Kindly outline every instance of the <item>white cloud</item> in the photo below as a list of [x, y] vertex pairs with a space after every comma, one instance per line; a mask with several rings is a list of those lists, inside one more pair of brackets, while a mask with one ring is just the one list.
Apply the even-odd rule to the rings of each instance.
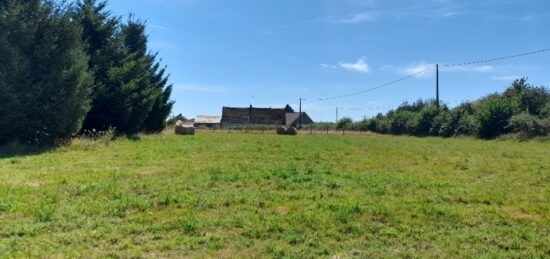
[[337, 65], [341, 68], [352, 71], [363, 73], [370, 73], [370, 67], [366, 62], [364, 58], [361, 58], [356, 61], [358, 62], [352, 63], [341, 62]]
[[321, 67], [333, 69], [344, 69], [355, 72], [364, 73], [370, 73], [371, 71], [370, 67], [366, 62], [365, 58], [360, 58], [355, 62], [339, 62], [338, 64], [334, 65], [325, 64], [321, 64]]
[[[405, 75], [414, 75], [418, 78], [428, 78], [434, 75], [435, 68], [435, 64], [431, 63], [422, 62], [416, 63], [409, 66], [396, 69], [395, 70], [397, 73]], [[495, 67], [487, 65], [483, 66], [466, 66], [448, 67], [440, 66], [440, 72], [462, 72], [485, 73], [489, 73], [496, 72]], [[392, 66], [384, 66], [383, 69], [389, 70]]]
[[339, 66], [325, 64], [321, 64], [322, 67], [327, 68], [337, 69], [338, 67]]
[[408, 76], [413, 75], [418, 78], [427, 78], [434, 74], [431, 72], [435, 71], [435, 64], [425, 63], [427, 62], [421, 62], [421, 63], [398, 69], [397, 70], [398, 73]]

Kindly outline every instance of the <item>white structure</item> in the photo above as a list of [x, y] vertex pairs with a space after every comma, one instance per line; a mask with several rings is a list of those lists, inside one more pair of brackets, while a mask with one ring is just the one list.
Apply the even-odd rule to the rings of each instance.
[[222, 116], [214, 116], [202, 115], [198, 115], [195, 119], [194, 124], [196, 127], [201, 126], [213, 127], [214, 126], [220, 126], [221, 124]]

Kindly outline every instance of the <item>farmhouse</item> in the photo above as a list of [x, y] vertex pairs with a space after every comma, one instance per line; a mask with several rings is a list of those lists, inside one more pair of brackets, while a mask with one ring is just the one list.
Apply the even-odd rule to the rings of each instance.
[[203, 115], [199, 115], [195, 117], [194, 125], [197, 127], [201, 126], [205, 126], [211, 128], [215, 126], [220, 126], [222, 118], [221, 116], [213, 116]]
[[[221, 122], [222, 126], [227, 126], [247, 124], [276, 125], [296, 126], [299, 122], [299, 113], [296, 113], [288, 104], [283, 108], [257, 108], [252, 106], [245, 108], [223, 107]], [[302, 124], [314, 123], [307, 114], [303, 112], [302, 115]]]
[[286, 126], [298, 127], [296, 126], [300, 125], [300, 120], [302, 125], [310, 124], [314, 123], [312, 119], [304, 112], [302, 112], [302, 115], [300, 119], [300, 113], [299, 112], [295, 112], [293, 113], [286, 113]]

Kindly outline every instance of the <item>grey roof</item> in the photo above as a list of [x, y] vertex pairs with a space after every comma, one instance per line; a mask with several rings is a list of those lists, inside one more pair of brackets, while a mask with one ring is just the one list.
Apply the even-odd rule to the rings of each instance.
[[197, 115], [195, 119], [195, 124], [220, 124], [221, 122], [222, 116], [215, 116], [201, 115]]
[[[298, 123], [298, 121], [300, 113], [296, 112], [292, 113], [286, 113], [286, 125], [289, 126], [293, 125]], [[304, 112], [302, 112], [302, 124], [308, 124], [313, 123], [313, 122], [309, 116]]]

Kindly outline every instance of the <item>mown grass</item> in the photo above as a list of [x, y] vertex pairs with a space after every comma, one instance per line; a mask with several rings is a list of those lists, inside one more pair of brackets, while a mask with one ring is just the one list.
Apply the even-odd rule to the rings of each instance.
[[279, 136], [268, 134], [202, 133], [193, 137], [174, 136], [170, 134], [142, 137], [139, 141], [119, 140], [108, 145], [102, 142], [76, 141], [71, 145], [39, 154], [0, 156], [0, 257], [310, 257], [487, 257], [550, 257], [550, 142], [483, 141], [470, 139], [419, 138], [365, 135], [343, 136]]

